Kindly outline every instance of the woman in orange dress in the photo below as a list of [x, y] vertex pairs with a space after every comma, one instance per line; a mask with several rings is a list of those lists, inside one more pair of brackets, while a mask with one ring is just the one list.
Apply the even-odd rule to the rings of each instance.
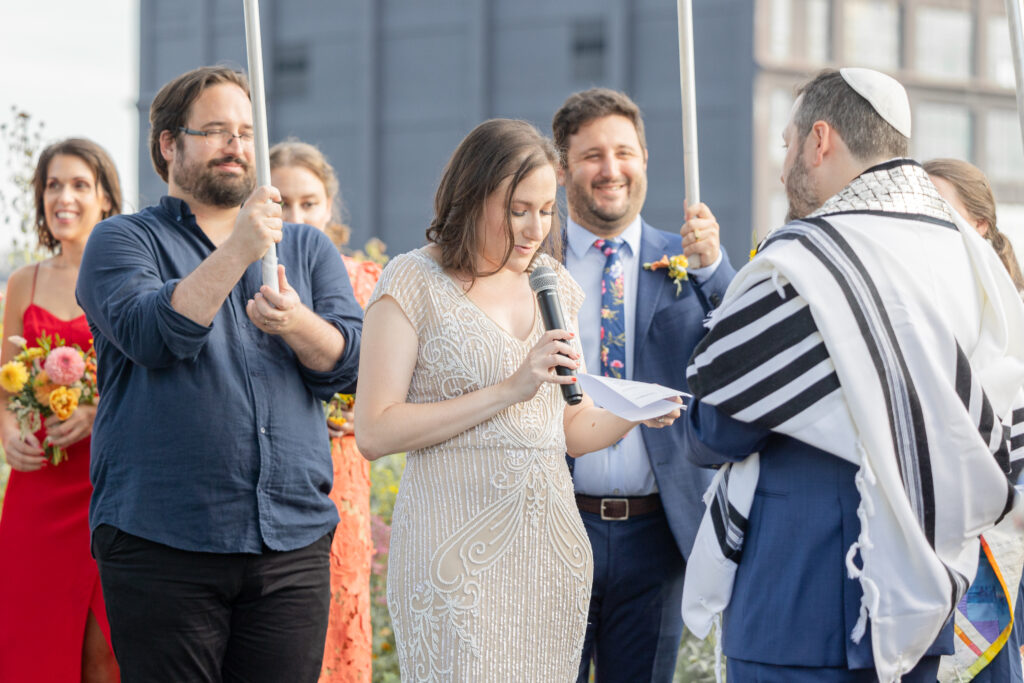
[[[64, 422], [51, 415], [38, 433], [22, 436], [15, 416], [6, 409], [8, 394], [0, 389], [0, 431], [6, 458], [12, 468], [0, 523], [0, 681], [83, 681], [89, 683], [111, 683], [119, 680], [96, 563], [90, 555], [88, 511], [92, 489], [89, 481], [90, 437], [96, 406], [82, 405]], [[116, 168], [104, 150], [89, 140], [69, 139], [50, 146], [41, 155], [33, 180], [36, 209], [36, 228], [41, 246], [54, 253], [49, 259], [15, 270], [8, 282], [0, 363], [9, 361], [22, 350], [9, 337], [23, 336], [33, 348], [41, 335], [58, 336], [85, 351], [93, 344], [89, 326], [75, 299], [76, 279], [86, 241], [97, 221], [120, 212], [121, 192]], [[67, 460], [53, 466], [45, 457], [41, 446], [45, 439], [66, 450]]]
[[[331, 438], [335, 481], [330, 495], [337, 506], [340, 518], [331, 549], [331, 601], [323, 664], [320, 681], [335, 683], [368, 683], [371, 679], [372, 634], [370, 620], [369, 581], [373, 547], [370, 535], [369, 495], [370, 491], [369, 464], [357, 450], [352, 427], [352, 415], [348, 410], [345, 423], [339, 426], [327, 421]], [[314, 146], [289, 139], [274, 146], [270, 152], [271, 182], [281, 192], [284, 221], [311, 225], [325, 232], [339, 248], [348, 241], [349, 229], [339, 220], [340, 208], [337, 177], [323, 154]], [[343, 256], [357, 300], [365, 307], [382, 269], [375, 263]]]

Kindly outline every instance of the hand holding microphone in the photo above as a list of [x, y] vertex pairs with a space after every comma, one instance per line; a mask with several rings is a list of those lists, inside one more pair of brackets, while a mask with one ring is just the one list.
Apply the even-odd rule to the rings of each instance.
[[[535, 361], [539, 362], [548, 376], [544, 381], [559, 383], [565, 400], [570, 405], [576, 405], [582, 401], [582, 392], [576, 381], [576, 371], [580, 354], [575, 351], [564, 341], [571, 337], [571, 333], [566, 332], [567, 328], [560, 304], [557, 290], [558, 280], [556, 273], [549, 267], [541, 265], [534, 268], [529, 279], [531, 288], [536, 293], [541, 316], [547, 331], [538, 344], [532, 351], [526, 362], [536, 355]], [[550, 370], [554, 366], [556, 376], [550, 377]]]

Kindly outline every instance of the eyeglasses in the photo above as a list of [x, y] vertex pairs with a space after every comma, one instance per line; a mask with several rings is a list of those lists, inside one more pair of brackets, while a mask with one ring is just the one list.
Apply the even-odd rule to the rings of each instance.
[[179, 131], [191, 136], [204, 137], [207, 145], [216, 148], [228, 146], [233, 139], [237, 138], [242, 146], [251, 146], [254, 141], [254, 134], [250, 132], [234, 134], [226, 130], [219, 129], [204, 131], [196, 130], [184, 127], [178, 127]]

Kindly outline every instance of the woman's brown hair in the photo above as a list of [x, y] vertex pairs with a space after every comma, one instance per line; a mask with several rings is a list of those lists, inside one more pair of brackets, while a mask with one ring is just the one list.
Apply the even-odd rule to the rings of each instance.
[[46, 222], [44, 199], [49, 166], [54, 157], [61, 155], [78, 157], [90, 168], [94, 176], [97, 188], [102, 191], [110, 202], [110, 209], [102, 213], [101, 220], [122, 212], [122, 196], [118, 172], [108, 153], [97, 144], [89, 140], [80, 138], [70, 138], [52, 144], [43, 150], [37, 163], [33, 178], [33, 188], [35, 203], [35, 228], [40, 246], [50, 251], [56, 250], [60, 242], [55, 238]]
[[324, 187], [327, 198], [331, 205], [331, 221], [326, 227], [324, 231], [335, 245], [340, 248], [348, 243], [351, 232], [351, 228], [342, 221], [342, 204], [337, 176], [332, 166], [322, 152], [314, 146], [291, 137], [274, 145], [269, 152], [269, 163], [272, 171], [276, 168], [299, 167], [308, 170], [320, 180]]
[[[533, 171], [545, 165], [556, 167], [558, 157], [552, 142], [527, 121], [506, 119], [492, 119], [479, 124], [459, 144], [445, 168], [435, 198], [435, 215], [426, 233], [427, 240], [438, 245], [441, 252], [440, 265], [447, 270], [475, 278], [494, 274], [506, 264], [514, 247], [514, 237], [510, 219], [512, 198], [519, 183]], [[507, 177], [511, 179], [506, 192], [505, 205], [506, 248], [501, 264], [492, 272], [477, 271], [477, 259], [482, 247], [478, 226], [482, 220], [485, 201]], [[552, 218], [552, 226], [540, 250], [558, 259], [561, 255], [561, 233], [557, 213]]]
[[985, 174], [975, 166], [965, 161], [947, 158], [942, 158], [924, 162], [923, 167], [927, 173], [945, 180], [953, 186], [964, 207], [970, 215], [965, 218], [986, 223], [987, 227], [984, 237], [991, 243], [1018, 290], [1024, 293], [1024, 279], [1010, 240], [997, 228], [995, 199]]

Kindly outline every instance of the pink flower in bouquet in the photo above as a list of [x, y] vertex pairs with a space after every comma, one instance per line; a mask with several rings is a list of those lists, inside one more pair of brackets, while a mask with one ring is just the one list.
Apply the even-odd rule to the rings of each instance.
[[44, 364], [44, 368], [51, 381], [59, 385], [68, 386], [78, 381], [82, 376], [85, 370], [85, 362], [80, 353], [76, 349], [68, 347], [59, 347], [52, 350], [47, 357]]

